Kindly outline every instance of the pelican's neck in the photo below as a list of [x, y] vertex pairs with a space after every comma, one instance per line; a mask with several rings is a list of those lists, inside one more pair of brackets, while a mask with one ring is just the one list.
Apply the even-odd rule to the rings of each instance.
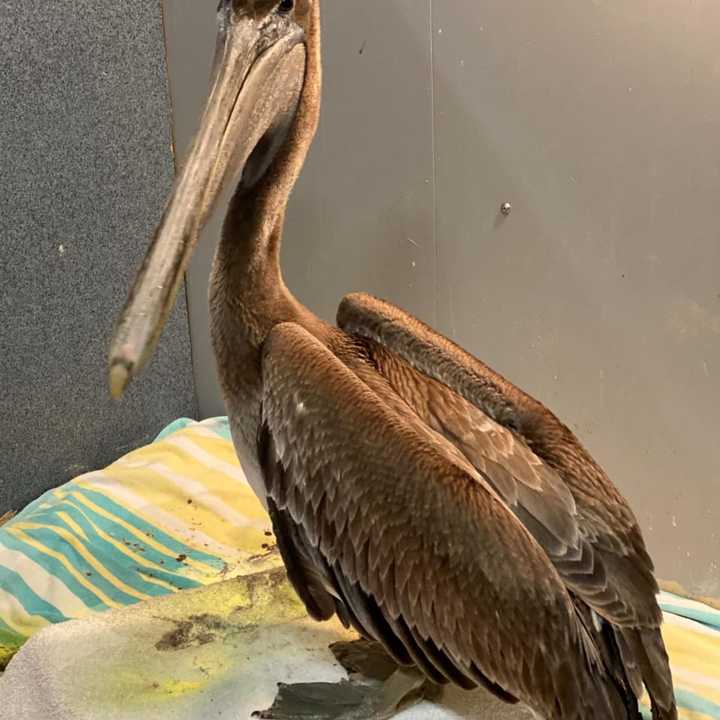
[[[236, 333], [252, 346], [258, 347], [271, 327], [287, 318], [281, 316], [295, 303], [283, 282], [280, 264], [281, 238], [288, 199], [303, 165], [316, 130], [319, 119], [321, 80], [319, 2], [315, 2], [306, 30], [306, 65], [304, 82], [296, 113], [286, 140], [264, 177], [250, 189], [239, 186], [230, 204], [214, 263], [210, 294], [211, 318], [215, 335], [227, 337]], [[216, 344], [216, 352], [231, 352], [225, 341], [220, 349]]]
[[276, 298], [285, 292], [280, 263], [280, 253], [282, 226], [285, 206], [273, 207], [273, 199], [279, 204], [287, 202], [287, 198], [277, 197], [273, 188], [267, 186], [247, 192], [238, 190], [231, 201], [214, 261], [211, 285], [211, 310], [214, 315], [225, 312], [246, 322], [245, 313], [267, 314]]

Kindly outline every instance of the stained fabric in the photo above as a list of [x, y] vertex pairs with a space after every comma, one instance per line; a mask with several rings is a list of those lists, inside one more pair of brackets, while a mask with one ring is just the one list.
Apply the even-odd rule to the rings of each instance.
[[[83, 476], [41, 497], [0, 529], [0, 663], [5, 663], [29, 637], [51, 624], [99, 614], [188, 589], [201, 587], [279, 566], [268, 517], [253, 494], [236, 459], [225, 417], [198, 423], [182, 419], [166, 429], [153, 444], [130, 453], [106, 469]], [[720, 720], [720, 612], [707, 605], [669, 593], [659, 595], [664, 614], [663, 634], [670, 655], [681, 719], [690, 720]]]

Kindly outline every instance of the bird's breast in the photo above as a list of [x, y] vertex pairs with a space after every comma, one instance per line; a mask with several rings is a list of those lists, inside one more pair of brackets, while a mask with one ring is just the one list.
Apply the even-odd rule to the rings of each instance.
[[261, 404], [258, 392], [257, 398], [246, 397], [243, 407], [236, 407], [236, 401], [226, 401], [230, 429], [234, 447], [239, 461], [245, 475], [251, 487], [263, 506], [267, 509], [267, 494], [266, 485], [261, 471], [258, 457], [257, 440], [261, 419]]

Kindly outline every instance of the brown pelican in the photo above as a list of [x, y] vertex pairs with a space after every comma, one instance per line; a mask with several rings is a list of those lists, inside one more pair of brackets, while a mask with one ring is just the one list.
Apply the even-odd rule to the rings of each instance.
[[210, 295], [212, 338], [235, 446], [257, 494], [268, 507], [291, 582], [315, 619], [338, 617], [365, 637], [379, 642], [398, 665], [415, 667], [434, 683], [487, 688], [508, 702], [522, 700], [548, 720], [601, 720], [638, 717], [637, 698], [646, 687], [656, 720], [676, 718], [670, 669], [661, 634], [653, 567], [634, 515], [616, 488], [571, 432], [550, 411], [468, 353], [397, 307], [363, 294], [349, 295], [341, 301], [336, 328], [321, 321], [295, 299], [284, 284], [278, 259], [286, 204], [314, 135], [319, 113], [321, 78], [319, 0], [222, 0], [212, 88], [200, 128], [118, 325], [110, 356], [111, 390], [117, 397], [152, 354], [200, 231], [223, 185], [236, 182], [214, 263]]

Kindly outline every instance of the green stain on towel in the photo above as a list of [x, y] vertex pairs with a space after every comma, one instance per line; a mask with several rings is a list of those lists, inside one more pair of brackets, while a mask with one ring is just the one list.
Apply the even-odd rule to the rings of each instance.
[[27, 638], [14, 631], [0, 619], [0, 672], [6, 668], [10, 661], [26, 641]]
[[[97, 671], [84, 675], [80, 696], [100, 715], [112, 716], [118, 707], [126, 711], [142, 710], [153, 717], [167, 713], [168, 704], [187, 709], [198, 698], [228, 681], [228, 673], [236, 674], [244, 663], [252, 662], [252, 654], [256, 651], [257, 633], [267, 627], [284, 625], [305, 617], [304, 607], [292, 589], [282, 568], [241, 577], [206, 587], [152, 600], [99, 616], [95, 622], [106, 624], [114, 639], [113, 646], [106, 646], [103, 654], [104, 662], [97, 664]], [[85, 638], [91, 656], [93, 641]], [[91, 669], [91, 661], [83, 664]]]

